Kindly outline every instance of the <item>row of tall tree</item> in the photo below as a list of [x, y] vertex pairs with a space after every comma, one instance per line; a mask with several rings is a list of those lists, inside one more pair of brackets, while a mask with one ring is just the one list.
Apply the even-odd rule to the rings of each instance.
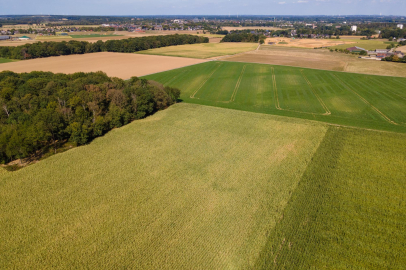
[[136, 119], [142, 118], [166, 108], [177, 101], [180, 95], [179, 89], [164, 86], [156, 82], [134, 77], [127, 81], [117, 78], [110, 78], [104, 72], [65, 74], [54, 74], [50, 72], [35, 72], [19, 74], [4, 70], [0, 75], [0, 163], [7, 163], [16, 159], [28, 157], [34, 154], [40, 154], [46, 151], [56, 151], [58, 147], [69, 141], [78, 145], [86, 144], [94, 138], [102, 135], [113, 128], [120, 127]]
[[84, 41], [79, 41], [73, 40], [68, 42], [64, 41], [60, 42], [40, 42], [22, 45], [16, 47], [8, 46], [0, 47], [0, 57], [3, 58], [24, 60], [25, 59], [30, 59], [64, 55], [89, 53], [98, 52], [125, 52], [130, 53], [145, 50], [175, 45], [202, 43], [208, 43], [209, 39], [205, 37], [190, 35], [180, 35], [176, 34], [174, 35], [141, 37], [118, 40], [109, 40], [104, 42], [100, 40], [95, 43], [91, 43]]
[[225, 36], [221, 41], [222, 42], [253, 42], [257, 43], [262, 41], [262, 44], [265, 37], [264, 35], [248, 33], [240, 32], [242, 33], [231, 33]]

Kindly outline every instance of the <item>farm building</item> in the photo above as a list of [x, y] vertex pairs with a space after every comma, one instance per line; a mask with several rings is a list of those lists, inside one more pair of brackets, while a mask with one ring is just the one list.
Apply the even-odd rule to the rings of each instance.
[[10, 36], [6, 35], [1, 35], [0, 38], [0, 40], [6, 40], [10, 39]]
[[351, 31], [356, 32], [357, 30], [357, 26], [353, 25], [355, 26], [351, 26]]
[[362, 51], [366, 51], [365, 49], [355, 46], [356, 47], [352, 47], [345, 49], [347, 50], [354, 53], [360, 53]]
[[403, 29], [403, 24], [399, 24], [398, 23], [397, 28]]
[[27, 36], [22, 36], [17, 38], [20, 40], [30, 40], [31, 38]]

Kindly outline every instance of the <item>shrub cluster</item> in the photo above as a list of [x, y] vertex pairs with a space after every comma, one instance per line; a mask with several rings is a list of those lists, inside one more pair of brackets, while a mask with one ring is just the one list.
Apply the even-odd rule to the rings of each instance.
[[73, 40], [68, 42], [64, 41], [60, 42], [40, 42], [13, 47], [9, 46], [0, 47], [0, 58], [17, 59], [30, 59], [64, 55], [89, 53], [106, 51], [109, 52], [125, 52], [130, 53], [145, 50], [175, 45], [202, 43], [208, 43], [209, 39], [207, 37], [203, 37], [191, 35], [183, 35], [173, 34], [175, 35], [159, 36], [154, 36], [116, 40], [109, 40], [104, 42], [100, 40], [95, 43], [91, 43], [84, 41], [79, 41]]
[[70, 141], [78, 145], [84, 144], [114, 128], [123, 126], [133, 120], [143, 118], [176, 102], [180, 95], [180, 90], [169, 87], [164, 87], [159, 83], [134, 77], [127, 81], [117, 78], [110, 78], [104, 72], [65, 74], [54, 74], [50, 72], [35, 72], [19, 74], [4, 70], [0, 75], [0, 163], [5, 163], [20, 158], [24, 158], [43, 151], [52, 147], [54, 151], [66, 141]]

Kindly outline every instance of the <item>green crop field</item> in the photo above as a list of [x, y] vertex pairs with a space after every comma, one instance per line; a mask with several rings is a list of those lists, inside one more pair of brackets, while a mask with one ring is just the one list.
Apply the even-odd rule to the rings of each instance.
[[192, 44], [173, 46], [152, 49], [138, 52], [136, 53], [143, 54], [159, 55], [170, 56], [184, 57], [204, 59], [221, 56], [227, 55], [231, 55], [254, 50], [258, 47], [258, 43], [203, 43], [199, 44]]
[[405, 172], [406, 134], [401, 134], [330, 127], [318, 150], [312, 160], [284, 212], [284, 217], [271, 232], [267, 244], [253, 269], [405, 269], [406, 263], [405, 249], [406, 243], [406, 176]]
[[347, 48], [355, 46], [363, 48], [367, 50], [386, 49], [389, 44], [397, 44], [397, 42], [389, 42], [386, 40], [381, 39], [375, 40], [371, 40], [351, 39], [343, 39], [343, 41], [348, 42], [354, 42], [350, 44], [348, 44], [338, 45], [329, 47], [329, 49], [347, 49]]
[[211, 61], [206, 63], [146, 76], [147, 79], [154, 80], [164, 84], [182, 89], [181, 99], [186, 102], [271, 114], [282, 115], [326, 122], [334, 124], [401, 132], [406, 132], [406, 78], [388, 77], [338, 72], [261, 64]]
[[321, 142], [328, 128], [326, 124], [297, 119], [184, 103], [175, 105], [152, 116], [112, 131], [91, 143], [48, 158], [26, 168], [13, 172], [0, 171], [0, 269], [227, 269], [246, 269], [254, 266], [268, 239], [268, 234], [282, 217], [283, 210]]

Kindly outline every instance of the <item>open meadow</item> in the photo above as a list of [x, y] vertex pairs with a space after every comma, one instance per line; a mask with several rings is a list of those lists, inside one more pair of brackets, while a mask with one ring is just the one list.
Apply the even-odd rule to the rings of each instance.
[[228, 55], [232, 55], [255, 50], [259, 45], [255, 43], [203, 43], [199, 44], [182, 45], [165, 47], [136, 52], [138, 54], [161, 55], [168, 56], [186, 57], [204, 59]]
[[267, 64], [292, 66], [316, 69], [339, 71], [376, 75], [394, 76], [401, 77], [406, 77], [406, 66], [398, 63], [361, 59], [357, 55], [353, 55], [337, 52], [331, 52], [327, 49], [317, 49], [290, 47], [286, 47], [270, 45], [261, 45], [259, 50], [249, 52], [225, 58], [221, 60], [241, 62], [262, 63]]
[[0, 231], [0, 268], [29, 269], [49, 268], [60, 269], [72, 268], [107, 269], [246, 269], [254, 266], [268, 239], [268, 234], [283, 217], [283, 210], [327, 131], [325, 124], [303, 120], [190, 104], [177, 104], [152, 116], [112, 131], [88, 145], [67, 151], [15, 172], [0, 172]]
[[11, 63], [0, 64], [0, 71], [9, 70], [20, 73], [22, 72], [41, 71], [49, 71], [55, 73], [61, 73], [90, 72], [103, 71], [109, 76], [125, 79], [129, 79], [133, 76], [141, 76], [154, 73], [205, 62], [204, 60], [185, 58], [179, 58], [163, 56], [145, 55], [125, 53], [102, 52], [98, 53], [93, 53], [78, 55], [61, 56], [20, 61]]
[[212, 61], [206, 63], [146, 76], [147, 79], [157, 81], [165, 85], [182, 89], [181, 98], [187, 102], [262, 113], [282, 115], [326, 122], [334, 124], [354, 126], [365, 128], [406, 132], [406, 78], [376, 76], [319, 70], [291, 67], [245, 63]]

